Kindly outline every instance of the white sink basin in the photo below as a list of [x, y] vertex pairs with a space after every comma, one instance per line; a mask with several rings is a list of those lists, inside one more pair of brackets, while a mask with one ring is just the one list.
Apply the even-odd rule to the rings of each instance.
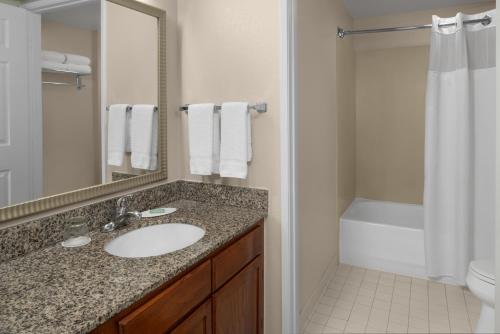
[[139, 258], [157, 256], [173, 252], [187, 247], [197, 242], [204, 236], [205, 232], [203, 229], [192, 225], [175, 223], [177, 224], [164, 224], [145, 227], [127, 233], [107, 243], [104, 248], [109, 254], [121, 257], [132, 258]]

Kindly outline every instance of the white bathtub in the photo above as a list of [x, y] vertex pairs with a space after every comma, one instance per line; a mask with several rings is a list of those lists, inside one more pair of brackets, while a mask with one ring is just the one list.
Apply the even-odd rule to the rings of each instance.
[[424, 233], [423, 228], [423, 207], [419, 205], [406, 204], [369, 200], [356, 198], [340, 219], [340, 262], [353, 265], [411, 276], [425, 277]]

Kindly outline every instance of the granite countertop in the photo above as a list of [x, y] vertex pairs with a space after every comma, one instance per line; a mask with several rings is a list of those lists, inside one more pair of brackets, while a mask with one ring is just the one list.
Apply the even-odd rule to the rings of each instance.
[[[179, 208], [176, 212], [167, 216], [144, 219], [135, 222], [125, 229], [111, 233], [91, 232], [92, 242], [88, 245], [75, 249], [67, 249], [58, 244], [0, 264], [0, 333], [85, 333], [92, 330], [144, 296], [200, 261], [215, 250], [249, 230], [256, 222], [265, 217], [265, 213], [258, 210], [227, 206], [184, 200], [178, 200], [165, 206]], [[103, 248], [105, 243], [119, 235], [142, 226], [183, 222], [199, 226], [206, 230], [205, 236], [198, 242], [182, 250], [156, 257], [133, 259], [114, 257], [105, 252]]]

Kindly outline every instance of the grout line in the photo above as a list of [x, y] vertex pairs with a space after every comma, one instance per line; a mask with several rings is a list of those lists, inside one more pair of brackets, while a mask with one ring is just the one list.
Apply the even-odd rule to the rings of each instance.
[[408, 309], [408, 315], [407, 328], [407, 332], [409, 331], [410, 327], [410, 318], [412, 307], [411, 309], [412, 293], [413, 284], [413, 280], [411, 277], [410, 282], [410, 292], [409, 299], [408, 304], [409, 302]]
[[[368, 315], [368, 319], [364, 329], [365, 334], [366, 333], [370, 319], [373, 310], [373, 306], [375, 299], [376, 291], [378, 287], [378, 285], [380, 278], [380, 271], [378, 271], [377, 282], [376, 281], [376, 286], [372, 301], [371, 300], [370, 311]], [[365, 273], [365, 278], [366, 276], [366, 271]]]
[[[461, 292], [463, 293], [461, 294], [463, 299], [465, 309], [467, 317], [467, 321], [469, 325], [469, 329], [472, 333], [473, 332], [472, 323], [471, 325], [471, 320], [465, 297], [465, 291], [462, 287]], [[450, 324], [450, 333], [451, 331], [451, 322]]]
[[449, 331], [451, 334], [451, 322], [449, 312], [448, 304], [448, 300], [447, 293], [446, 284], [444, 284], [445, 299], [446, 305], [447, 315], [448, 321], [448, 325]]
[[431, 329], [430, 324], [430, 289], [430, 285], [428, 281], [426, 285], [427, 301], [427, 319], [428, 331], [430, 334]]
[[[349, 316], [346, 322], [346, 327], [345, 326], [344, 331], [345, 333], [345, 327], [346, 329], [348, 324], [352, 314], [352, 310], [353, 310], [356, 304], [356, 301], [359, 295], [359, 291], [362, 283], [366, 275], [366, 269], [364, 268], [363, 267], [364, 271], [361, 281], [360, 285], [358, 286], [356, 291], [356, 295], [353, 302]], [[366, 326], [365, 327], [366, 329]]]
[[[350, 308], [349, 313], [345, 322], [344, 328], [343, 328], [342, 332], [345, 332], [346, 327], [347, 329], [347, 324], [351, 315], [352, 311], [354, 305], [353, 304]], [[349, 273], [348, 273], [345, 281], [342, 287], [341, 294], [348, 280], [349, 276], [351, 273], [353, 268], [354, 268], [353, 266], [349, 266]], [[336, 304], [338, 302], [338, 298], [337, 300]], [[357, 296], [356, 297], [357, 299]]]
[[389, 311], [389, 315], [386, 327], [386, 332], [388, 331], [389, 327], [389, 323], [391, 316], [392, 307], [394, 295], [396, 275], [394, 275], [394, 283], [391, 296], [390, 306]]
[[426, 283], [427, 305], [427, 329], [430, 334], [430, 300], [429, 288], [430, 286], [428, 280]]
[[464, 293], [465, 305], [467, 314], [469, 322], [469, 327], [470, 325], [471, 332], [474, 332], [475, 327], [473, 321], [471, 317], [471, 309], [468, 302], [466, 296], [465, 291], [464, 289]]

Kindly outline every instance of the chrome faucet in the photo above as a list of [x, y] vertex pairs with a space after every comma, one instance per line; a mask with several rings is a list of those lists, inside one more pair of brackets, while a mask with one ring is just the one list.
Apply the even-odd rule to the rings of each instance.
[[128, 202], [132, 197], [129, 195], [118, 199], [115, 213], [112, 221], [103, 226], [103, 232], [110, 232], [122, 227], [127, 226], [130, 222], [130, 218], [142, 218], [141, 213], [137, 211], [128, 211]]

